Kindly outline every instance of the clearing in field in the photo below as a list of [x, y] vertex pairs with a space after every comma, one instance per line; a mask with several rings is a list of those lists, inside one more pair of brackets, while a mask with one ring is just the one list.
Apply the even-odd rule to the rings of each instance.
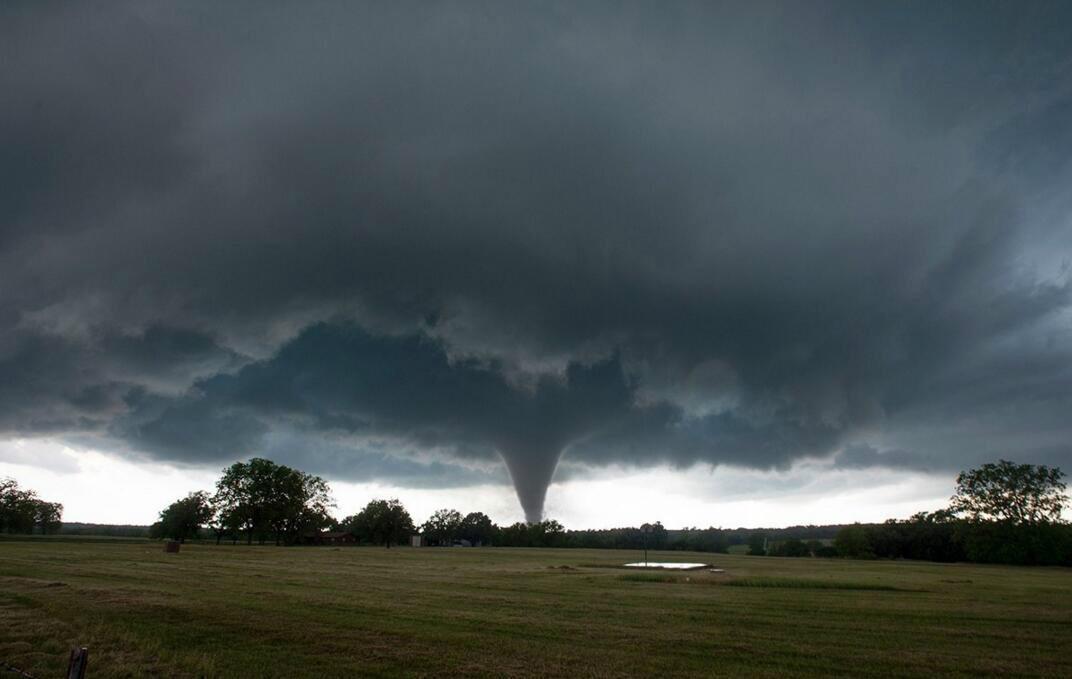
[[[61, 538], [0, 542], [0, 659], [42, 678], [62, 675], [69, 649], [79, 643], [90, 648], [89, 677], [312, 677], [365, 675], [720, 676], [910, 676], [1006, 674], [1028, 676], [1072, 677], [1072, 576], [1067, 569], [1022, 568], [688, 554], [727, 572], [635, 571], [621, 566], [636, 554], [620, 551], [528, 549], [286, 548], [186, 544], [180, 554], [165, 554], [159, 544], [142, 542], [72, 542]], [[654, 553], [656, 559], [681, 559], [682, 553]]]

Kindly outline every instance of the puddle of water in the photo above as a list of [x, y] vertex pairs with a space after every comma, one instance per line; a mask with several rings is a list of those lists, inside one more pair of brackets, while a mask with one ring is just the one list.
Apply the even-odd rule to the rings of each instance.
[[640, 568], [651, 568], [681, 570], [690, 570], [708, 567], [708, 564], [693, 562], [637, 562], [624, 564], [625, 567]]

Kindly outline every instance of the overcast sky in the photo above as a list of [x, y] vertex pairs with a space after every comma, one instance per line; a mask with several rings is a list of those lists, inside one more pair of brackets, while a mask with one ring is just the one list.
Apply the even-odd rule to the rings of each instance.
[[420, 521], [439, 506], [485, 511], [501, 522], [550, 515], [575, 528], [662, 520], [669, 525], [760, 525], [877, 520], [943, 505], [959, 470], [1000, 458], [1072, 467], [1072, 49], [1068, 3], [929, 2], [874, 3], [284, 3], [3, 3], [0, 14], [0, 471], [67, 505], [66, 519], [147, 523], [168, 500], [210, 485], [225, 465], [260, 455], [329, 478], [343, 516], [373, 497], [400, 496]]

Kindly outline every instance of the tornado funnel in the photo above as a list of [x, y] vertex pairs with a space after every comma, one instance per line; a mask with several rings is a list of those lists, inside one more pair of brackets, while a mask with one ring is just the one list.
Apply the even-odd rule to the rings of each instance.
[[506, 464], [527, 522], [536, 523], [542, 521], [545, 500], [547, 491], [562, 453], [562, 446], [551, 447], [516, 445], [500, 448], [499, 452]]

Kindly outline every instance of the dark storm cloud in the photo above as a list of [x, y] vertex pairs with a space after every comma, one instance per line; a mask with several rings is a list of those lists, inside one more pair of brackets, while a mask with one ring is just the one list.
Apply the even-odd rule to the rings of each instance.
[[192, 378], [236, 367], [244, 361], [240, 356], [221, 347], [210, 336], [194, 331], [154, 325], [137, 332], [96, 332], [89, 335], [62, 336], [54, 332], [42, 333], [16, 329], [5, 333], [0, 363], [0, 426], [6, 433], [21, 434], [48, 433], [98, 429], [127, 409], [128, 402], [150, 386], [161, 394], [185, 390]]
[[[538, 521], [545, 493], [564, 446], [614, 417], [627, 417], [634, 408], [617, 356], [592, 365], [570, 364], [561, 379], [544, 375], [529, 389], [508, 385], [499, 366], [481, 364], [473, 359], [450, 361], [442, 343], [423, 336], [387, 337], [373, 336], [354, 325], [337, 323], [312, 325], [269, 360], [249, 364], [235, 373], [220, 375], [199, 382], [182, 398], [174, 399], [136, 395], [127, 414], [116, 420], [111, 433], [137, 447], [182, 460], [201, 454], [207, 460], [254, 454], [263, 449], [271, 423], [321, 432], [401, 437], [427, 448], [448, 448], [455, 456], [487, 459], [498, 452], [506, 462], [528, 517]], [[377, 464], [364, 470], [375, 475]]]
[[193, 462], [221, 461], [265, 450], [285, 436], [295, 457], [343, 475], [340, 450], [353, 447], [353, 477], [481, 479], [496, 452], [505, 458], [527, 510], [539, 506], [560, 454], [587, 464], [723, 463], [768, 468], [840, 452], [835, 465], [945, 469], [1001, 454], [1068, 461], [1070, 372], [1069, 201], [1072, 88], [1066, 5], [890, 4], [610, 5], [307, 7], [132, 3], [101, 8], [8, 4], [0, 12], [0, 379], [0, 424], [8, 434], [100, 435], [133, 452]]
[[837, 467], [847, 469], [866, 469], [880, 467], [895, 469], [906, 469], [928, 471], [934, 469], [934, 461], [929, 461], [914, 453], [899, 449], [880, 451], [868, 444], [853, 444], [846, 447], [836, 455], [834, 460]]

